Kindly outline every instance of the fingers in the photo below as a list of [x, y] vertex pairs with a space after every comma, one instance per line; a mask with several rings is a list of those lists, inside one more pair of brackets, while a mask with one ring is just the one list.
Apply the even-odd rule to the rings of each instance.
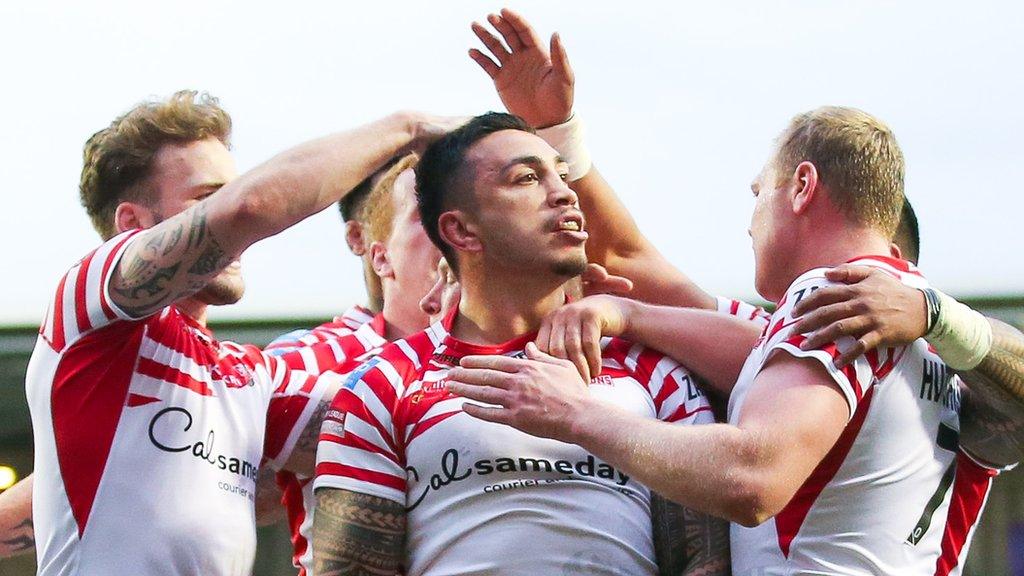
[[846, 337], [859, 338], [871, 329], [872, 323], [865, 317], [855, 317], [837, 321], [818, 331], [810, 335], [801, 345], [801, 349], [807, 350], [818, 348], [828, 343], [837, 341], [839, 338]]
[[497, 407], [490, 407], [480, 406], [469, 403], [464, 403], [462, 407], [463, 411], [470, 416], [486, 421], [502, 424], [510, 425], [511, 419], [511, 412], [503, 408]]
[[550, 335], [548, 349], [548, 354], [557, 358], [568, 358], [565, 346], [565, 332], [567, 323], [563, 317], [553, 322]]
[[487, 18], [488, 22], [497, 30], [504, 40], [511, 52], [515, 52], [523, 48], [523, 44], [518, 34], [511, 24], [499, 15], [495, 14], [490, 14]]
[[846, 265], [842, 265], [828, 270], [825, 274], [826, 278], [834, 282], [855, 283], [863, 280], [870, 276], [873, 270], [872, 268], [866, 266]]
[[460, 366], [463, 368], [470, 368], [491, 369], [509, 373], [513, 373], [519, 370], [522, 365], [523, 361], [512, 357], [500, 355], [476, 355], [472, 356], [466, 356], [460, 359]]
[[521, 15], [510, 9], [505, 8], [501, 10], [501, 18], [507, 22], [515, 31], [523, 48], [533, 48], [541, 46], [541, 40], [535, 31]]
[[488, 75], [493, 81], [500, 71], [500, 67], [492, 60], [487, 56], [477, 49], [474, 48], [469, 50], [469, 55]]
[[583, 348], [581, 330], [580, 324], [575, 322], [566, 326], [565, 335], [565, 348], [567, 357], [573, 364], [582, 377], [584, 382], [589, 382], [591, 378], [591, 373], [589, 364], [583, 352]]
[[586, 358], [591, 376], [594, 377], [600, 375], [602, 362], [601, 349], [601, 335], [599, 326], [595, 323], [584, 323], [582, 330], [583, 353]]
[[553, 322], [552, 315], [548, 315], [543, 321], [534, 342], [541, 351], [549, 352], [549, 343], [551, 330]]
[[472, 22], [471, 28], [474, 33], [497, 60], [499, 63], [504, 64], [510, 56], [509, 52], [499, 39], [482, 25], [476, 22]]
[[857, 340], [853, 346], [841, 354], [835, 361], [836, 368], [842, 368], [852, 363], [858, 358], [867, 352], [878, 347], [881, 342], [881, 335], [876, 331], [872, 331]]
[[844, 319], [852, 317], [856, 315], [849, 302], [844, 301], [834, 304], [832, 304], [813, 309], [801, 318], [794, 327], [794, 333], [806, 334], [820, 329], [831, 323]]
[[550, 55], [554, 69], [557, 75], [561, 77], [566, 84], [573, 85], [575, 80], [573, 71], [559, 33], [556, 33], [552, 36], [550, 48]]
[[515, 375], [507, 372], [496, 370], [477, 368], [470, 369], [457, 367], [450, 370], [447, 377], [451, 381], [469, 384], [479, 387], [490, 387], [498, 389], [506, 390], [512, 386], [515, 379]]
[[792, 313], [793, 317], [799, 317], [809, 311], [826, 305], [848, 300], [851, 300], [856, 297], [855, 289], [848, 286], [827, 286], [822, 288], [815, 290], [795, 304]]
[[462, 381], [455, 381], [451, 380], [446, 383], [447, 389], [452, 393], [458, 396], [471, 400], [499, 406], [506, 406], [508, 401], [508, 391], [493, 387], [473, 385]]

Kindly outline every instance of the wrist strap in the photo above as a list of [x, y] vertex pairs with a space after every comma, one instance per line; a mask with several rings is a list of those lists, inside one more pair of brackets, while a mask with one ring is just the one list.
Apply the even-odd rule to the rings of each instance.
[[592, 168], [592, 159], [584, 141], [585, 127], [577, 115], [573, 114], [567, 121], [557, 125], [537, 130], [537, 134], [557, 151], [566, 161], [569, 165], [568, 181], [574, 181], [583, 177]]

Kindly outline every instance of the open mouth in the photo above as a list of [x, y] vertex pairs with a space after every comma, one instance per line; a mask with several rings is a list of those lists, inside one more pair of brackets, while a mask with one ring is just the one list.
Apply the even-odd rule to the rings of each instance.
[[562, 216], [557, 222], [556, 227], [556, 231], [560, 231], [581, 232], [584, 227], [584, 221], [582, 215], [578, 213], [573, 213]]

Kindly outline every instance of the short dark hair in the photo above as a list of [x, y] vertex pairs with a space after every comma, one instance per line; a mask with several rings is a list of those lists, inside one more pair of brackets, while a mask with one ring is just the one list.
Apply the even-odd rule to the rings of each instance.
[[535, 130], [521, 118], [507, 113], [488, 112], [472, 119], [461, 127], [447, 134], [427, 147], [415, 169], [418, 207], [422, 224], [428, 236], [444, 255], [452, 271], [458, 275], [458, 263], [455, 252], [439, 234], [439, 218], [442, 213], [454, 207], [456, 187], [467, 151], [478, 141], [493, 133], [506, 130], [516, 130], [536, 134]]
[[912, 262], [916, 265], [918, 263], [920, 252], [920, 235], [918, 219], [914, 210], [908, 199], [904, 197], [900, 220], [895, 234], [892, 241], [899, 247], [904, 259]]
[[403, 159], [403, 155], [397, 155], [389, 160], [380, 168], [367, 177], [336, 203], [344, 223], [352, 220], [363, 221], [364, 219], [366, 201], [371, 191], [380, 178], [401, 160]]

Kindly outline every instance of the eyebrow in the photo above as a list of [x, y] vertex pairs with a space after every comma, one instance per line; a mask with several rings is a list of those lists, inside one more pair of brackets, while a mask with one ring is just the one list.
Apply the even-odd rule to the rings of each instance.
[[[519, 165], [540, 166], [544, 165], [544, 160], [538, 156], [534, 155], [528, 155], [515, 158], [506, 164], [501, 172], [506, 172], [512, 168]], [[566, 164], [568, 163], [562, 155], [557, 155], [554, 159], [555, 164]]]

